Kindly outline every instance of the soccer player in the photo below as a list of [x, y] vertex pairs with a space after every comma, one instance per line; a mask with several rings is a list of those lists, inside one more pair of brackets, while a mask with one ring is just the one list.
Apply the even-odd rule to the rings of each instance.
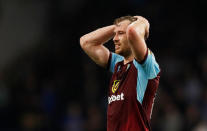
[[[91, 59], [96, 63], [101, 66], [110, 70], [113, 74], [110, 83], [108, 93], [107, 125], [107, 131], [150, 131], [150, 122], [152, 109], [156, 91], [158, 87], [160, 75], [160, 69], [158, 63], [156, 62], [154, 54], [148, 49], [145, 41], [149, 35], [149, 28], [150, 26], [148, 20], [141, 16], [125, 16], [115, 19], [114, 24], [106, 27], [100, 28], [85, 35], [80, 38], [80, 44], [82, 48]], [[114, 43], [115, 47], [115, 53], [109, 51], [103, 44], [113, 38]]]

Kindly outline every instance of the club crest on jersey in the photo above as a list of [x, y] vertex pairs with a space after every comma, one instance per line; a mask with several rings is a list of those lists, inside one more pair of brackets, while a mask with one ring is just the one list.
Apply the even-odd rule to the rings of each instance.
[[119, 86], [120, 82], [120, 80], [114, 80], [112, 88], [112, 92], [115, 93], [117, 90]]

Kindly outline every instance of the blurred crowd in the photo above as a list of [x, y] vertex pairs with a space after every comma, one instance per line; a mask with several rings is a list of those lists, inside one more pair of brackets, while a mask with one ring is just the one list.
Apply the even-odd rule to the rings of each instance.
[[[8, 64], [0, 70], [0, 131], [106, 131], [106, 118], [108, 85], [111, 75], [107, 70], [103, 69], [92, 62], [89, 58], [81, 49], [79, 45], [79, 38], [83, 35], [91, 31], [106, 25], [112, 24], [115, 18], [126, 15], [141, 15], [147, 18], [151, 25], [149, 38], [147, 42], [148, 47], [153, 51], [162, 71], [161, 74], [160, 85], [158, 89], [153, 110], [151, 125], [153, 131], [207, 131], [207, 46], [207, 27], [205, 17], [207, 2], [203, 0], [185, 2], [157, 0], [159, 1], [145, 0], [116, 0], [112, 1], [108, 0], [103, 1], [89, 0], [46, 0], [38, 1], [32, 0], [28, 1], [20, 0], [20, 2], [33, 4], [43, 2], [47, 7], [47, 19], [44, 23], [43, 37], [38, 38], [35, 42], [33, 48], [29, 48], [15, 56]], [[112, 51], [114, 50], [112, 41], [105, 45]], [[1, 20], [5, 17], [1, 16]]]

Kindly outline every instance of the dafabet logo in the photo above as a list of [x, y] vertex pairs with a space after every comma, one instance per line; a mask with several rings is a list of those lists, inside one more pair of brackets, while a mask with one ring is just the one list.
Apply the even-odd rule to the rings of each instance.
[[108, 98], [108, 104], [112, 103], [110, 102], [119, 101], [123, 101], [124, 99], [124, 93], [122, 92], [121, 94], [117, 95], [113, 95], [109, 97]]

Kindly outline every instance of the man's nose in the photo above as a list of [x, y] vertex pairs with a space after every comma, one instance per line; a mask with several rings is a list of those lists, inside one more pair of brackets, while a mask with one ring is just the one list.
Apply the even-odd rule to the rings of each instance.
[[116, 34], [113, 39], [114, 43], [118, 42], [119, 40], [118, 36]]

